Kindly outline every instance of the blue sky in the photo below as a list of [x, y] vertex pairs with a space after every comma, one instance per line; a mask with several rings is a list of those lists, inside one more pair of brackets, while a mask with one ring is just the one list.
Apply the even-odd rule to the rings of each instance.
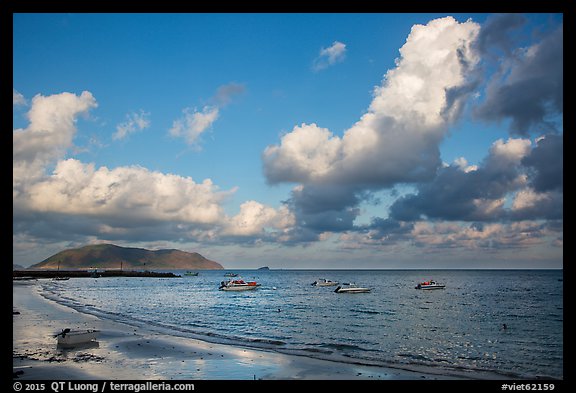
[[13, 14], [13, 118], [14, 128], [13, 235], [14, 263], [29, 266], [65, 248], [104, 242], [151, 249], [168, 248], [196, 251], [231, 268], [268, 266], [279, 268], [500, 268], [515, 267], [562, 268], [563, 258], [563, 105], [563, 14]]

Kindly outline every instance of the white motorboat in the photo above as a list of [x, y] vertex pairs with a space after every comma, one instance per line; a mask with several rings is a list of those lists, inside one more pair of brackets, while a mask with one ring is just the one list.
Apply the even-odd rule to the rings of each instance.
[[249, 281], [247, 282], [241, 279], [232, 279], [228, 281], [221, 281], [219, 289], [225, 291], [238, 291], [253, 290], [261, 285], [254, 281]]
[[446, 285], [438, 283], [437, 282], [433, 280], [428, 280], [430, 281], [426, 281], [418, 283], [415, 289], [429, 290], [436, 289], [444, 289]]
[[311, 285], [314, 286], [333, 286], [338, 285], [338, 282], [325, 279], [318, 279], [318, 280], [312, 283]]
[[89, 343], [97, 338], [100, 332], [101, 331], [93, 329], [81, 330], [73, 330], [66, 328], [59, 333], [54, 336], [58, 341], [58, 346], [72, 346], [76, 345]]
[[362, 287], [358, 287], [356, 284], [350, 283], [348, 284], [343, 284], [346, 286], [339, 286], [335, 289], [334, 293], [367, 293], [371, 291], [371, 288]]

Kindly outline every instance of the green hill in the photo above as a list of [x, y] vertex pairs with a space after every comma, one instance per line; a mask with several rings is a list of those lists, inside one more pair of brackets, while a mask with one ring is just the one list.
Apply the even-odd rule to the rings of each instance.
[[121, 268], [125, 270], [134, 269], [157, 269], [161, 270], [182, 269], [198, 270], [213, 269], [223, 269], [222, 265], [217, 262], [209, 260], [197, 253], [191, 253], [173, 249], [156, 250], [156, 251], [139, 248], [122, 247], [111, 244], [88, 245], [80, 248], [65, 250], [54, 255], [37, 264], [30, 266], [30, 269], [81, 269], [100, 268], [117, 269]]

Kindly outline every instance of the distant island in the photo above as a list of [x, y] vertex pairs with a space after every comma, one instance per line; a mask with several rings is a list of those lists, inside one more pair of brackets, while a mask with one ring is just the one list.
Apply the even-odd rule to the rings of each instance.
[[271, 269], [267, 266], [264, 266], [257, 269], [258, 270], [269, 270]]
[[220, 270], [224, 267], [219, 263], [208, 259], [196, 252], [191, 253], [175, 249], [151, 250], [136, 248], [123, 247], [111, 244], [99, 244], [61, 251], [39, 263], [29, 267], [29, 269], [89, 269], [93, 268], [112, 269], [148, 269], [166, 270], [179, 269], [202, 270]]

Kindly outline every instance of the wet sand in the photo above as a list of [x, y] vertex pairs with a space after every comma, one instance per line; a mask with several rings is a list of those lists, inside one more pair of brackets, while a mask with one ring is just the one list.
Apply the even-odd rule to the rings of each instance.
[[[13, 282], [13, 311], [20, 314], [13, 314], [13, 372], [19, 372], [18, 379], [53, 380], [258, 380], [419, 380], [461, 379], [457, 377], [423, 373], [399, 369], [350, 364], [230, 345], [210, 343], [194, 339], [169, 335], [82, 313], [43, 297], [39, 292], [38, 281]], [[64, 328], [101, 330], [97, 342], [69, 349], [58, 348], [54, 335]]]

